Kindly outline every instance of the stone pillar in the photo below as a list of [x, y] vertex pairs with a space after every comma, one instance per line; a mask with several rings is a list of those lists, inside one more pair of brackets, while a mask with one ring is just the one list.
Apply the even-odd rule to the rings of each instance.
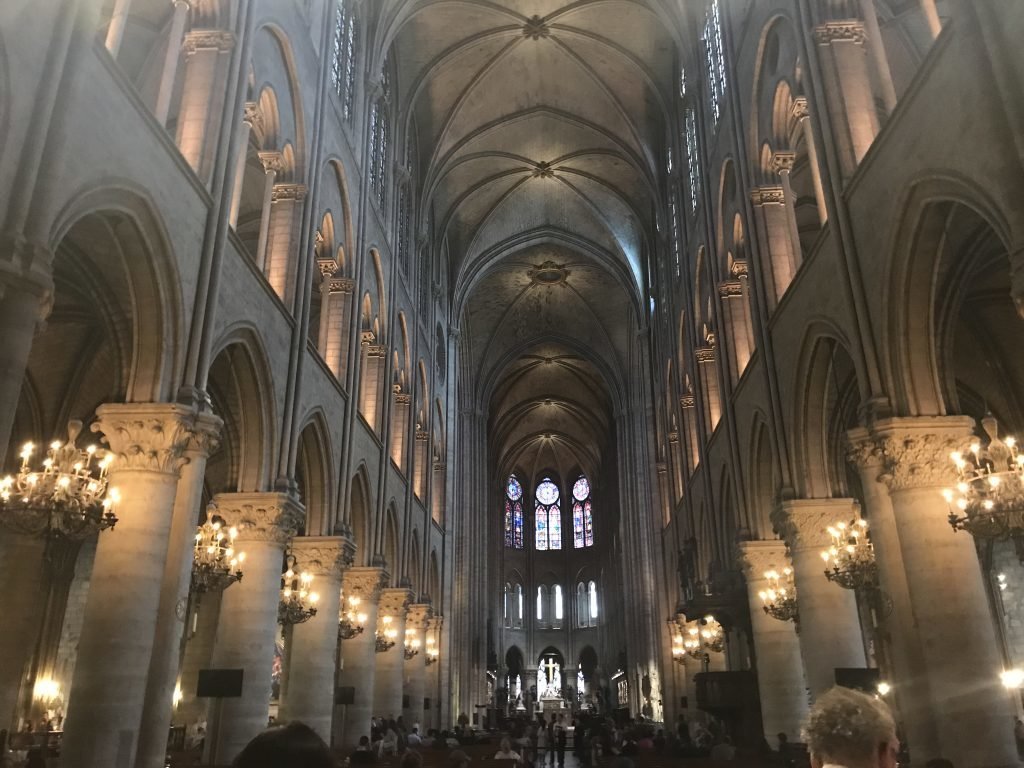
[[849, 521], [854, 516], [853, 501], [848, 499], [785, 500], [773, 517], [776, 530], [782, 532], [792, 557], [795, 583], [800, 605], [800, 646], [806, 678], [812, 698], [835, 685], [835, 668], [862, 668], [866, 666], [864, 646], [854, 591], [844, 589], [826, 579], [820, 552], [832, 543], [826, 528], [836, 522]]
[[892, 502], [914, 618], [921, 630], [921, 651], [928, 678], [941, 753], [956, 764], [990, 768], [1019, 765], [1013, 734], [1012, 708], [999, 677], [1002, 665], [999, 643], [973, 539], [968, 533], [953, 531], [947, 520], [948, 510], [940, 491], [955, 484], [956, 474], [949, 453], [966, 446], [975, 424], [968, 416], [945, 417], [895, 418], [876, 421], [873, 431], [882, 446], [886, 482]]
[[383, 374], [387, 353], [387, 346], [368, 343], [364, 339], [362, 346], [363, 359], [362, 364], [362, 374], [360, 386], [360, 411], [370, 428], [379, 434], [380, 430], [380, 407], [382, 383], [381, 378]]
[[860, 0], [861, 15], [863, 19], [868, 38], [868, 44], [872, 58], [875, 77], [886, 110], [890, 115], [897, 105], [897, 98], [884, 42], [882, 38], [875, 6], [874, 0]]
[[796, 255], [793, 250], [792, 232], [787, 219], [788, 213], [785, 209], [785, 193], [781, 186], [762, 186], [751, 191], [751, 199], [755, 215], [755, 225], [758, 231], [759, 240], [768, 246], [763, 250], [769, 261], [764, 271], [772, 277], [773, 291], [769, 292], [770, 310], [774, 307], [785, 293], [795, 274], [796, 268]]
[[184, 406], [169, 404], [101, 404], [93, 430], [102, 432], [115, 457], [109, 472], [109, 486], [118, 490], [122, 502], [114, 509], [119, 519], [116, 528], [99, 537], [74, 673], [64, 737], [63, 761], [70, 768], [124, 768], [134, 763], [144, 705], [146, 683], [158, 620], [158, 613], [179, 476], [191, 435], [192, 411]]
[[410, 641], [414, 638], [418, 639], [420, 644], [417, 655], [404, 661], [404, 695], [408, 697], [408, 706], [403, 706], [402, 713], [407, 728], [411, 730], [415, 723], [419, 726], [421, 735], [426, 733], [424, 722], [424, 696], [426, 673], [426, 637], [432, 608], [428, 602], [410, 605], [406, 623], [406, 630]]
[[382, 590], [378, 607], [378, 631], [383, 633], [385, 626], [383, 619], [386, 615], [392, 618], [390, 628], [396, 631], [394, 646], [387, 650], [376, 654], [375, 663], [376, 669], [374, 681], [374, 714], [388, 718], [396, 718], [401, 714], [404, 676], [404, 634], [406, 626], [407, 609], [413, 597], [408, 588], [389, 588]]
[[132, 0], [115, 0], [105, 40], [105, 46], [112, 57], [116, 59], [119, 52], [130, 11]]
[[721, 416], [721, 407], [720, 390], [716, 357], [716, 349], [713, 344], [696, 349], [696, 357], [705, 407], [705, 427], [708, 435], [712, 434]]
[[808, 103], [806, 97], [799, 97], [794, 100], [792, 107], [792, 114], [799, 124], [804, 136], [804, 141], [808, 155], [808, 163], [811, 170], [820, 223], [824, 227], [828, 218], [828, 214], [817, 146], [809, 116]]
[[920, 7], [927, 23], [930, 32], [933, 39], [937, 38], [942, 30], [942, 25], [940, 17], [939, 17], [935, 0], [919, 0]]
[[37, 324], [45, 320], [49, 313], [53, 299], [52, 263], [53, 255], [50, 251], [30, 244], [21, 237], [0, 237], [0, 327], [4, 331], [3, 342], [0, 346], [0, 467], [4, 464], [26, 368]]
[[[441, 712], [441, 693], [439, 656], [431, 663], [429, 656], [424, 660], [425, 670], [424, 694], [425, 698], [424, 706], [426, 707], [426, 699], [429, 699], [429, 710], [424, 713], [424, 722], [420, 731], [424, 733], [431, 728], [442, 729]], [[434, 639], [434, 646], [440, 652], [444, 619], [440, 616], [433, 616], [427, 623], [426, 637]], [[429, 647], [425, 638], [424, 647]]]
[[718, 288], [722, 304], [725, 324], [729, 340], [730, 368], [734, 381], [738, 381], [747, 366], [753, 350], [753, 340], [748, 298], [745, 289], [745, 281], [737, 278], [720, 282]]
[[311, 727], [327, 742], [331, 741], [338, 642], [338, 628], [342, 574], [343, 568], [351, 562], [354, 546], [350, 540], [342, 537], [301, 537], [295, 539], [291, 548], [297, 559], [300, 569], [314, 575], [313, 589], [320, 595], [317, 615], [306, 622], [292, 627], [290, 658], [287, 690], [282, 692], [279, 717], [282, 722], [297, 720]]
[[784, 732], [791, 740], [798, 741], [801, 727], [808, 711], [807, 688], [801, 661], [800, 648], [795, 623], [776, 620], [764, 612], [759, 593], [769, 586], [763, 574], [770, 569], [782, 570], [788, 563], [784, 543], [778, 540], [741, 542], [742, 564], [746, 580], [752, 633], [756, 655], [756, 665], [764, 736], [777, 749], [777, 733]]
[[406, 472], [406, 438], [409, 426], [409, 413], [412, 401], [411, 395], [402, 392], [400, 384], [394, 384], [393, 389], [393, 401], [391, 411], [391, 460], [401, 471]]
[[233, 759], [251, 739], [266, 727], [271, 693], [271, 671], [278, 628], [277, 615], [285, 549], [303, 518], [301, 506], [289, 494], [269, 492], [218, 494], [213, 500], [225, 520], [239, 529], [235, 548], [246, 553], [243, 579], [226, 590], [223, 594], [217, 635], [212, 660], [212, 668], [244, 670], [242, 697], [211, 702], [205, 759], [214, 764], [221, 764]]
[[254, 124], [261, 120], [259, 105], [255, 102], [245, 102], [243, 119], [239, 129], [239, 134], [237, 161], [232, 184], [232, 198], [229, 210], [229, 226], [236, 229], [240, 212], [241, 199], [245, 175], [245, 171], [248, 160], [248, 147]]
[[348, 278], [332, 277], [329, 281], [325, 304], [321, 310], [323, 325], [319, 340], [319, 351], [326, 364], [340, 382], [344, 382], [347, 371], [348, 347], [350, 340], [350, 306], [355, 282]]
[[891, 613], [881, 621], [880, 631], [890, 650], [891, 669], [882, 671], [891, 685], [895, 710], [906, 740], [917, 756], [929, 757], [941, 754], [932, 706], [932, 700], [922, 653], [920, 636], [914, 617], [893, 506], [886, 487], [881, 477], [884, 473], [883, 456], [880, 446], [866, 429], [857, 428], [847, 433], [850, 445], [848, 458], [858, 471], [862, 486], [865, 518], [870, 526], [870, 534], [879, 573], [879, 588], [892, 605]]
[[217, 127], [221, 116], [220, 101], [214, 94], [224, 93], [226, 74], [226, 60], [235, 43], [234, 35], [229, 31], [213, 29], [194, 29], [185, 35], [182, 46], [186, 57], [184, 80], [178, 117], [177, 143], [183, 155], [205, 184], [209, 180], [215, 159]]
[[196, 416], [191, 439], [185, 450], [186, 463], [183, 467], [175, 501], [158, 611], [157, 626], [149, 668], [135, 768], [164, 768], [169, 727], [171, 723], [174, 691], [179, 670], [181, 641], [183, 626], [176, 615], [181, 605], [187, 604], [196, 526], [198, 520], [207, 460], [217, 443], [223, 421], [211, 414]]
[[341, 641], [341, 661], [338, 678], [340, 687], [353, 688], [354, 702], [348, 705], [338, 705], [335, 709], [332, 745], [345, 750], [355, 746], [362, 735], [370, 736], [370, 720], [374, 716], [375, 660], [375, 630], [377, 626], [380, 591], [386, 577], [382, 568], [358, 567], [347, 569], [343, 579], [343, 591], [346, 597], [352, 596], [360, 599], [359, 609], [367, 615], [363, 632], [351, 639]]
[[305, 185], [292, 183], [278, 183], [273, 186], [271, 198], [269, 228], [266, 239], [266, 260], [264, 270], [270, 284], [286, 306], [291, 306], [295, 290], [296, 271], [293, 256], [298, 250], [296, 236], [298, 232], [297, 223], [307, 191]]
[[429, 433], [417, 429], [414, 436], [413, 465], [412, 477], [413, 483], [413, 491], [416, 497], [422, 501], [426, 501], [427, 479], [431, 467], [429, 445]]
[[259, 151], [258, 156], [265, 172], [263, 198], [261, 208], [261, 214], [255, 261], [258, 267], [265, 272], [267, 268], [267, 256], [269, 244], [271, 213], [277, 176], [285, 171], [285, 164], [283, 154], [277, 151]]
[[181, 48], [183, 32], [188, 18], [189, 4], [188, 0], [174, 0], [172, 4], [174, 9], [168, 39], [167, 47], [154, 112], [156, 120], [162, 125], [166, 122], [171, 99], [176, 81], [178, 66], [181, 54]]
[[834, 116], [835, 136], [845, 179], [850, 177], [874, 140], [879, 130], [879, 122], [872, 89], [865, 47], [866, 37], [864, 26], [859, 20], [839, 20], [827, 22], [814, 29], [814, 34], [819, 50], [825, 91], [829, 100], [829, 108]]
[[222, 592], [210, 592], [193, 596], [190, 613], [186, 617], [186, 639], [179, 680], [182, 696], [172, 718], [172, 723], [176, 725], [189, 725], [201, 721], [208, 721], [208, 704], [210, 700], [197, 698], [198, 673], [202, 669], [210, 668], [215, 641], [222, 597]]
[[43, 618], [45, 603], [42, 598], [46, 577], [44, 560], [45, 540], [3, 530], [0, 537], [0, 583], [18, 586], [0, 592], [0, 610], [3, 616], [4, 631], [0, 633], [0, 727], [12, 733], [17, 731], [17, 705], [20, 687], [26, 678], [26, 670]]
[[797, 198], [792, 188], [791, 179], [791, 174], [796, 158], [795, 153], [787, 151], [776, 151], [772, 157], [771, 164], [772, 169], [780, 178], [785, 203], [786, 221], [789, 231], [791, 243], [791, 251], [793, 255], [792, 269], [794, 276], [803, 258], [803, 253], [796, 213]]

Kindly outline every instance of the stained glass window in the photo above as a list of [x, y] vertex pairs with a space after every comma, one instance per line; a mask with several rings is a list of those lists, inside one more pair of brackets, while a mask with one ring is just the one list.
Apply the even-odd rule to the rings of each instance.
[[592, 546], [594, 542], [593, 529], [591, 490], [589, 483], [585, 476], [581, 475], [573, 486], [573, 536], [574, 548], [580, 548]]
[[558, 487], [549, 477], [545, 477], [538, 486], [535, 495], [535, 545], [537, 550], [554, 550], [561, 549], [561, 523], [560, 508], [558, 503], [560, 495]]
[[504, 519], [505, 529], [505, 546], [518, 549], [522, 549], [524, 545], [523, 536], [523, 508], [522, 501], [523, 489], [515, 475], [511, 475], [507, 480], [505, 499], [505, 515]]
[[690, 194], [691, 212], [696, 209], [700, 193], [700, 174], [695, 112], [692, 107], [686, 110], [685, 119], [685, 142], [686, 146]]
[[331, 77], [332, 87], [341, 99], [343, 116], [346, 121], [350, 121], [353, 113], [355, 82], [356, 15], [351, 7], [351, 0], [339, 0], [337, 7], [332, 45]]
[[374, 101], [370, 118], [370, 150], [371, 154], [369, 172], [370, 184], [379, 207], [383, 209], [385, 205], [388, 179], [386, 170], [391, 134], [389, 107], [391, 99], [390, 68], [390, 53], [383, 66], [381, 78], [381, 95]]
[[703, 35], [705, 48], [708, 83], [708, 95], [713, 119], [716, 124], [720, 118], [726, 86], [724, 56], [724, 51], [718, 0], [711, 0], [707, 13]]

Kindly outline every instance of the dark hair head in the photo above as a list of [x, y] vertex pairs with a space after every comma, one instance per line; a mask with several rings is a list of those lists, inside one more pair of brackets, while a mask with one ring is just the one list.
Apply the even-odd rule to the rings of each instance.
[[365, 735], [364, 735], [360, 737], [359, 741], [359, 745], [362, 746], [368, 746], [370, 742], [369, 741], [369, 737]]
[[401, 759], [400, 764], [401, 768], [422, 768], [423, 764], [423, 757], [417, 752], [413, 750], [406, 750]]
[[312, 768], [333, 768], [334, 764], [329, 749], [322, 739], [308, 726], [299, 722], [293, 722], [286, 725], [271, 728], [256, 736], [239, 754], [232, 764], [233, 768]]

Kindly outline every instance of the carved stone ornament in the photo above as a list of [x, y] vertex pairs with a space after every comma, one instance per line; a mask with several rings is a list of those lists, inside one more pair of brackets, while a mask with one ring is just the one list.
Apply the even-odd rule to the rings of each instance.
[[706, 347], [700, 347], [695, 350], [695, 355], [697, 363], [713, 363], [715, 360], [715, 350], [713, 346], [708, 346]]
[[367, 357], [374, 358], [374, 357], [378, 358], [385, 357], [388, 353], [388, 347], [385, 345], [375, 345], [371, 343], [364, 344], [364, 349]]
[[791, 114], [798, 122], [809, 117], [809, 108], [807, 99], [803, 96], [794, 98], [791, 108]]
[[307, 188], [304, 184], [294, 183], [274, 184], [271, 197], [272, 202], [285, 201], [293, 201], [300, 202], [305, 199]]
[[876, 423], [874, 432], [880, 444], [884, 461], [884, 470], [881, 478], [891, 491], [924, 488], [942, 488], [956, 485], [958, 472], [950, 458], [951, 453], [965, 448], [972, 436], [974, 423], [970, 417], [955, 417], [901, 418], [882, 420]]
[[202, 50], [214, 50], [220, 52], [229, 52], [235, 44], [235, 37], [233, 33], [227, 30], [211, 29], [197, 29], [189, 32], [185, 35], [182, 45], [183, 52], [190, 55]]
[[399, 391], [394, 393], [394, 400], [397, 405], [410, 405], [412, 401], [411, 395], [407, 393], [403, 393]]
[[277, 174], [283, 173], [286, 168], [283, 153], [275, 150], [258, 151], [258, 156], [266, 173], [273, 172]]
[[730, 273], [734, 278], [739, 279], [747, 277], [749, 274], [748, 262], [744, 259], [735, 259], [730, 266]]
[[263, 493], [234, 493], [218, 494], [213, 500], [223, 518], [230, 524], [238, 527], [237, 542], [270, 542], [283, 547], [293, 538], [304, 517], [304, 509], [291, 495], [277, 492]]
[[349, 278], [331, 278], [329, 285], [329, 292], [333, 294], [339, 293], [342, 294], [352, 294], [354, 290], [354, 281]]
[[751, 189], [751, 201], [754, 206], [773, 205], [785, 205], [785, 195], [782, 186], [762, 186]]
[[757, 540], [738, 542], [739, 553], [738, 561], [742, 568], [748, 582], [764, 580], [763, 574], [767, 571], [773, 569], [780, 571], [790, 565], [785, 542], [780, 540]]
[[830, 21], [815, 28], [814, 32], [815, 40], [819, 46], [824, 46], [838, 42], [850, 42], [863, 45], [867, 38], [863, 23], [858, 20], [842, 20], [840, 21]]
[[523, 35], [532, 40], [537, 40], [548, 36], [550, 31], [545, 21], [538, 15], [534, 15], [523, 25]]
[[406, 627], [411, 629], [424, 630], [428, 629], [429, 621], [432, 615], [432, 606], [428, 603], [416, 603], [409, 606], [406, 621]]
[[343, 577], [343, 591], [346, 597], [357, 597], [363, 602], [376, 604], [379, 599], [383, 587], [386, 582], [386, 575], [382, 568], [368, 567], [354, 567], [346, 570]]
[[680, 406], [683, 408], [696, 408], [696, 397], [692, 394], [688, 394], [680, 398]]
[[191, 408], [175, 404], [105, 404], [97, 408], [97, 420], [91, 427], [92, 431], [103, 433], [104, 441], [115, 456], [111, 471], [151, 471], [177, 475], [188, 460], [185, 454], [193, 437], [195, 415]]
[[743, 286], [741, 282], [737, 280], [731, 280], [729, 281], [724, 281], [719, 284], [719, 295], [724, 298], [737, 297], [742, 296], [743, 290]]
[[415, 434], [415, 441], [420, 442], [426, 442], [429, 438], [429, 433], [424, 431], [418, 430]]
[[401, 587], [399, 588], [390, 588], [382, 590], [378, 603], [380, 615], [386, 615], [397, 616], [405, 613], [407, 608], [411, 603], [413, 598], [412, 593], [408, 588]]
[[186, 454], [194, 454], [204, 457], [209, 457], [220, 445], [220, 440], [223, 423], [222, 419], [211, 413], [203, 413], [194, 417], [192, 425], [188, 444], [186, 450]]
[[783, 501], [781, 505], [775, 509], [771, 515], [773, 526], [792, 552], [802, 549], [823, 549], [829, 546], [832, 540], [826, 528], [836, 523], [848, 521], [856, 515], [854, 499], [800, 499]]
[[880, 472], [884, 463], [884, 454], [880, 444], [869, 431], [863, 428], [856, 428], [847, 431], [846, 457], [848, 462], [860, 471], [876, 469]]
[[317, 259], [317, 266], [324, 281], [329, 285], [329, 280], [338, 269], [338, 263], [332, 258], [327, 259]]
[[291, 551], [296, 557], [299, 569], [310, 573], [315, 577], [327, 579], [339, 579], [347, 563], [347, 540], [341, 537], [296, 537], [291, 544]]
[[795, 164], [796, 158], [796, 153], [789, 151], [777, 151], [772, 155], [771, 166], [773, 171], [780, 174], [791, 172]]

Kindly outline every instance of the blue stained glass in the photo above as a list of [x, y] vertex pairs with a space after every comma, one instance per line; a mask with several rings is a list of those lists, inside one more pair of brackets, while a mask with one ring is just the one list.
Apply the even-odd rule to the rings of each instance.
[[539, 506], [537, 509], [536, 520], [535, 543], [537, 550], [547, 550], [548, 546], [547, 519], [547, 509]]
[[545, 478], [538, 486], [536, 493], [537, 500], [544, 506], [548, 506], [556, 502], [559, 497], [559, 491], [557, 485], [549, 478]]
[[574, 547], [581, 548], [585, 546], [584, 529], [584, 518], [583, 505], [577, 500], [573, 505], [573, 525]]
[[556, 505], [549, 508], [549, 549], [554, 550], [561, 549], [561, 521], [560, 508]]
[[513, 506], [513, 547], [519, 549], [523, 549], [524, 545], [523, 532], [523, 509], [521, 501], [516, 501]]
[[594, 542], [593, 527], [593, 522], [591, 502], [589, 500], [584, 503], [584, 512], [585, 546], [592, 546]]
[[507, 495], [509, 499], [515, 501], [521, 498], [523, 493], [521, 485], [516, 477], [513, 475], [509, 477], [507, 488]]
[[505, 546], [509, 547], [513, 546], [513, 533], [512, 510], [512, 504], [510, 500], [506, 499], [505, 506], [504, 528], [505, 534]]
[[590, 487], [588, 481], [584, 476], [580, 476], [580, 477], [573, 486], [573, 497], [578, 501], [583, 501], [589, 497], [590, 493]]

